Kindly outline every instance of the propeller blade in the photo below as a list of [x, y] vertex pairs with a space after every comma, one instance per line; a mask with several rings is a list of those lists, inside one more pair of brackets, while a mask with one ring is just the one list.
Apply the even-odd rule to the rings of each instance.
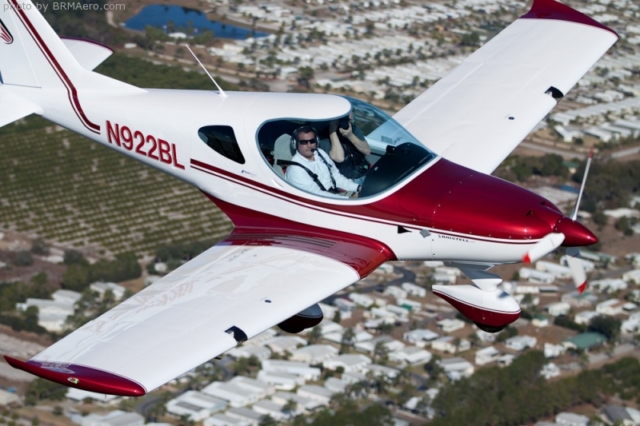
[[592, 146], [589, 153], [581, 186], [577, 200], [574, 208], [570, 216], [572, 220], [576, 220], [581, 200], [585, 186], [590, 166], [593, 158], [594, 152], [594, 147]]
[[587, 284], [587, 280], [585, 268], [582, 262], [579, 257], [580, 255], [578, 248], [574, 247], [568, 247], [566, 253], [566, 260], [571, 272], [574, 283], [579, 293], [582, 294], [586, 288]]
[[560, 246], [565, 239], [565, 235], [561, 233], [550, 233], [544, 237], [531, 248], [523, 257], [523, 261], [526, 265], [536, 261], [554, 250]]

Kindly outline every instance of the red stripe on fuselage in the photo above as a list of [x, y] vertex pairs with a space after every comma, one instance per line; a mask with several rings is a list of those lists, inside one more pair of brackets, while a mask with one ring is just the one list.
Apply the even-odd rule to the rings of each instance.
[[73, 83], [55, 57], [51, 52], [22, 9], [17, 0], [9, 0], [13, 9], [33, 39], [64, 85], [67, 90], [69, 101], [76, 114], [85, 127], [94, 133], [100, 134], [100, 126], [90, 121], [86, 116], [81, 106], [78, 96], [77, 90]]
[[[190, 167], [260, 192], [292, 204], [336, 215], [415, 230], [427, 229], [438, 234], [478, 241], [517, 245], [532, 244], [552, 231], [546, 223], [537, 225], [536, 232], [525, 235], [510, 235], [507, 222], [514, 219], [508, 215], [499, 215], [500, 208], [509, 209], [513, 206], [517, 207], [523, 218], [530, 207], [514, 197], [514, 187], [520, 195], [531, 195], [537, 205], [545, 199], [502, 180], [489, 176], [483, 175], [442, 159], [411, 181], [404, 187], [384, 198], [367, 204], [329, 204], [301, 197], [230, 172], [192, 158]], [[471, 207], [476, 207], [483, 202], [487, 204], [483, 197], [471, 192], [463, 203], [452, 199], [448, 187], [457, 185], [459, 180], [469, 173], [475, 173], [476, 186], [495, 184], [499, 190], [493, 196], [503, 197], [490, 201], [491, 213], [482, 216], [477, 213], [477, 209], [465, 208], [467, 203]], [[445, 219], [450, 216], [453, 220], [445, 226], [437, 227], [427, 219], [411, 212], [420, 210], [437, 212]], [[438, 204], [443, 192], [450, 198], [446, 201], [452, 206]], [[495, 235], [482, 235], [487, 229]], [[524, 200], [530, 204], [530, 200]]]

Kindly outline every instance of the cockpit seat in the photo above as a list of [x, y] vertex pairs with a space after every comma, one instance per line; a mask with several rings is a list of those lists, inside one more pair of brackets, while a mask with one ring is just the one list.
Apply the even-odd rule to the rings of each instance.
[[282, 166], [278, 165], [278, 160], [283, 160], [290, 161], [294, 155], [291, 151], [291, 135], [285, 133], [278, 137], [274, 144], [273, 158], [274, 156], [274, 168], [277, 174], [284, 179], [285, 173]]

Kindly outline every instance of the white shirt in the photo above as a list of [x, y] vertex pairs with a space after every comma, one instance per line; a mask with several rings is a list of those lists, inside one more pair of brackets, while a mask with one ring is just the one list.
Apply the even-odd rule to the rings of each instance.
[[[345, 177], [341, 174], [327, 153], [319, 149], [314, 152], [314, 161], [310, 161], [297, 152], [293, 157], [291, 161], [295, 162], [304, 166], [318, 176], [318, 179], [325, 189], [330, 189], [333, 185], [331, 178], [331, 174], [338, 188], [348, 191], [356, 191], [359, 185], [355, 182]], [[288, 165], [286, 172], [286, 180], [293, 185], [305, 191], [324, 196], [338, 198], [346, 197], [347, 195], [335, 194], [322, 190], [306, 170], [296, 165]], [[331, 173], [325, 163], [318, 156], [320, 155], [325, 159], [331, 169]]]

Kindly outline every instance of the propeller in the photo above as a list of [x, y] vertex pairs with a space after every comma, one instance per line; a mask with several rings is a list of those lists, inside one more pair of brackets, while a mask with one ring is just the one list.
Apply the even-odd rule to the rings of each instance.
[[[573, 210], [570, 216], [571, 221], [562, 218], [555, 227], [556, 232], [548, 234], [535, 244], [523, 257], [523, 262], [528, 264], [536, 261], [547, 254], [558, 248], [566, 240], [572, 240], [581, 233], [576, 228], [577, 223], [576, 220], [580, 204], [594, 152], [594, 148], [592, 147], [588, 156], [584, 174], [577, 200]], [[578, 247], [571, 246], [566, 249], [566, 260], [571, 272], [574, 283], [580, 294], [583, 293], [586, 288], [587, 283], [584, 265], [580, 259], [580, 253]], [[574, 241], [566, 241], [573, 245]]]

